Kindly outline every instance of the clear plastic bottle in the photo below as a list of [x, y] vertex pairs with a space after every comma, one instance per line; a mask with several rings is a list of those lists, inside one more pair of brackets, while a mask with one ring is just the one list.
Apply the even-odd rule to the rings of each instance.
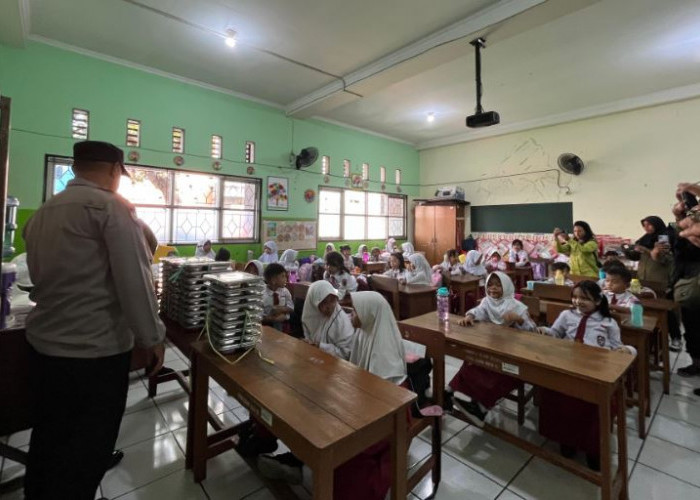
[[599, 280], [602, 280], [606, 278], [606, 274], [605, 270], [601, 268], [600, 270], [599, 268], [598, 276]]
[[445, 287], [440, 287], [437, 292], [437, 310], [438, 320], [441, 322], [449, 322], [449, 290]]
[[644, 310], [642, 304], [638, 301], [633, 301], [630, 307], [630, 321], [633, 326], [639, 327], [643, 326], [643, 314]]

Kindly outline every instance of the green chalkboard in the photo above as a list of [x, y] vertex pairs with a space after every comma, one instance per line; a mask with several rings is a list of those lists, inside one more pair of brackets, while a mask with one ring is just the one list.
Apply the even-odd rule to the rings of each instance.
[[471, 206], [471, 232], [523, 232], [550, 233], [556, 226], [567, 232], [571, 232], [573, 224], [573, 205], [570, 201], [560, 203], [545, 203], [501, 205]]

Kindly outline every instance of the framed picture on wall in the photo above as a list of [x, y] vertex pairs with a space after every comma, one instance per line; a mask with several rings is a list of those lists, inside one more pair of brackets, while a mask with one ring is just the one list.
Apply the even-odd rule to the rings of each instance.
[[267, 177], [267, 210], [277, 210], [284, 211], [288, 210], [288, 203], [289, 199], [288, 194], [288, 178], [284, 177]]

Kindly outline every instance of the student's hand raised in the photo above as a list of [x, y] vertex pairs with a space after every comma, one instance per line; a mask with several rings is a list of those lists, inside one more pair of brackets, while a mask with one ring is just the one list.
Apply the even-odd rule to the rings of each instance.
[[458, 323], [461, 326], [473, 326], [474, 324], [474, 318], [473, 316], [468, 314], [464, 318], [459, 320]]

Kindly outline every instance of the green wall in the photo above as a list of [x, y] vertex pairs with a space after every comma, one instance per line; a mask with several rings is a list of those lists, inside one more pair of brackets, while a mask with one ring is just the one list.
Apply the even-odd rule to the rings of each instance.
[[[317, 189], [323, 182], [320, 172], [320, 160], [309, 169], [298, 171], [288, 166], [288, 153], [312, 145], [331, 158], [331, 178], [329, 186], [343, 186], [342, 161], [348, 158], [352, 163], [352, 173], [360, 173], [363, 161], [370, 164], [370, 190], [379, 191], [379, 166], [387, 167], [387, 192], [396, 192], [393, 169], [402, 168], [402, 192], [411, 196], [418, 195], [419, 171], [419, 155], [412, 146], [315, 120], [296, 120], [286, 117], [283, 111], [226, 94], [35, 42], [29, 42], [25, 49], [16, 49], [0, 45], [0, 93], [12, 99], [10, 150], [9, 193], [20, 198], [20, 223], [41, 205], [44, 186], [44, 154], [72, 155], [71, 112], [74, 107], [90, 110], [90, 139], [108, 141], [125, 148], [126, 120], [131, 117], [142, 121], [140, 155], [139, 164], [174, 167], [170, 136], [173, 125], [186, 129], [185, 169], [212, 172], [209, 154], [210, 137], [213, 133], [223, 137], [223, 167], [220, 173], [247, 176], [244, 161], [244, 141], [251, 140], [256, 142], [256, 170], [252, 177], [263, 178], [263, 186], [268, 175], [289, 177], [290, 190], [289, 212], [267, 212], [265, 194], [262, 199], [263, 218], [316, 219], [317, 203], [305, 203], [303, 195], [306, 189]], [[259, 253], [261, 245], [227, 245], [236, 259], [243, 259], [248, 247]], [[15, 248], [23, 249], [21, 238], [15, 237]], [[187, 246], [180, 253], [189, 254], [193, 247]]]

